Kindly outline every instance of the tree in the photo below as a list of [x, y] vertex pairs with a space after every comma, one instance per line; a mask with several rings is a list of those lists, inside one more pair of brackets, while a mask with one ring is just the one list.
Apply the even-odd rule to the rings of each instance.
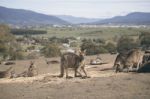
[[21, 51], [21, 46], [15, 42], [16, 40], [14, 36], [10, 33], [10, 30], [8, 26], [6, 25], [0, 25], [0, 53], [3, 57], [4, 59], [8, 57], [13, 60], [18, 59], [23, 59], [23, 53]]
[[2, 25], [1, 23], [0, 28], [0, 53], [4, 53], [2, 54], [6, 53], [7, 50], [9, 45], [8, 44], [9, 42], [13, 42], [15, 39], [15, 38], [11, 33], [10, 35], [10, 30], [8, 26], [6, 25]]
[[121, 37], [118, 41], [117, 46], [117, 50], [118, 52], [122, 52], [126, 51], [139, 47], [139, 43], [134, 41], [134, 39], [133, 39], [128, 36], [121, 36]]
[[81, 50], [86, 50], [86, 54], [89, 55], [95, 55], [101, 53], [107, 53], [108, 52], [106, 48], [105, 50], [105, 47], [102, 45], [94, 43], [92, 40], [84, 40], [84, 41], [81, 46]]
[[6, 25], [0, 25], [0, 43], [7, 43], [14, 40], [15, 38], [10, 32], [10, 30], [8, 26]]
[[143, 49], [148, 49], [150, 46], [150, 33], [148, 32], [142, 32], [140, 36], [139, 37], [141, 41], [141, 46], [145, 48]]
[[110, 52], [116, 52], [117, 48], [116, 50], [116, 45], [114, 44], [109, 42], [110, 43], [106, 43], [108, 44], [104, 47]]
[[47, 45], [42, 49], [41, 48], [41, 52], [44, 56], [49, 57], [55, 57], [60, 55], [60, 49], [57, 44], [52, 43]]

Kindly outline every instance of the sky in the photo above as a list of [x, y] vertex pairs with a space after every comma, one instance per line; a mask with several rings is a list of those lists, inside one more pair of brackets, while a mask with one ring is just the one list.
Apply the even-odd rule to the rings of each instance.
[[109, 18], [115, 16], [125, 15], [132, 12], [150, 12], [150, 0], [0, 0], [0, 6], [2, 6], [10, 8], [25, 9], [34, 11], [45, 14], [52, 15], [70, 15], [79, 17], [94, 18]]

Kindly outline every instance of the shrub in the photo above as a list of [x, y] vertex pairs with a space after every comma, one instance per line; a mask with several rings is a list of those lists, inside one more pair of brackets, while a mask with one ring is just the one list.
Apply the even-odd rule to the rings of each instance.
[[24, 54], [22, 53], [24, 52], [19, 51], [18, 52], [14, 52], [10, 53], [10, 59], [13, 60], [21, 60], [25, 58]]
[[6, 56], [9, 56], [11, 60], [18, 60], [26, 58], [25, 57], [21, 47], [18, 43], [11, 43], [8, 47], [6, 54]]
[[142, 32], [140, 36], [139, 37], [141, 41], [141, 46], [145, 48], [143, 49], [148, 49], [150, 46], [150, 33], [148, 32]]
[[27, 47], [27, 50], [34, 50], [35, 48], [36, 47], [32, 45], [32, 46]]
[[19, 35], [32, 35], [45, 34], [47, 33], [47, 31], [41, 30], [35, 30], [21, 29], [12, 29], [11, 32], [12, 34]]
[[0, 43], [0, 53], [2, 53], [6, 52], [7, 48], [3, 43]]
[[105, 44], [105, 40], [99, 38], [97, 39], [93, 39], [94, 42], [97, 43]]
[[78, 47], [78, 42], [72, 42], [71, 44], [70, 42], [70, 47]]
[[26, 59], [37, 59], [39, 57], [39, 53], [35, 52], [31, 52], [33, 53], [29, 53], [26, 57]]
[[54, 36], [50, 38], [49, 37], [49, 41], [52, 43], [69, 43], [69, 39], [70, 39], [74, 40], [75, 39], [71, 37], [67, 38], [59, 38]]
[[138, 43], [134, 41], [135, 40], [127, 36], [122, 36], [119, 40], [117, 44], [117, 50], [118, 52], [122, 52], [126, 51], [139, 47], [139, 44]]
[[46, 45], [42, 50], [41, 48], [41, 53], [46, 57], [55, 57], [60, 55], [60, 49], [57, 44], [50, 44]]
[[6, 43], [10, 42], [14, 40], [14, 37], [11, 33], [10, 35], [10, 30], [8, 26], [6, 25], [1, 25], [0, 23], [0, 42], [2, 43]]
[[106, 48], [108, 52], [116, 52], [117, 49], [115, 44], [108, 42], [110, 43], [106, 43], [108, 44], [104, 47]]
[[143, 45], [149, 47], [150, 45], [150, 36], [146, 36], [142, 38], [141, 41], [141, 45]]
[[107, 53], [108, 52], [106, 48], [105, 50], [105, 47], [101, 45], [97, 44], [96, 44], [90, 40], [86, 40], [88, 41], [84, 41], [81, 46], [81, 50], [85, 50], [86, 48], [86, 54], [89, 55], [95, 55], [101, 53]]
[[11, 44], [9, 44], [15, 40], [15, 38], [11, 33], [10, 35], [10, 30], [8, 26], [6, 25], [0, 25], [0, 51], [1, 57], [2, 55], [4, 59], [9, 55], [8, 51]]

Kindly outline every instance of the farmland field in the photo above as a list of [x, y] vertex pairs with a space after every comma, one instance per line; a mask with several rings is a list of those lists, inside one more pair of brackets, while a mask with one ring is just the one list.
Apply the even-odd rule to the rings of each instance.
[[51, 27], [47, 28], [39, 28], [42, 30], [46, 30], [47, 32], [47, 34], [46, 35], [42, 35], [42, 36], [49, 37], [54, 37], [52, 36], [61, 37], [74, 37], [89, 38], [95, 38], [110, 39], [114, 38], [116, 36], [126, 35], [133, 36], [137, 36], [143, 31], [150, 31], [150, 28], [146, 27], [148, 28], [144, 28], [140, 27], [142, 28], [126, 27], [67, 27], [69, 28], [65, 27], [58, 28], [54, 27]]

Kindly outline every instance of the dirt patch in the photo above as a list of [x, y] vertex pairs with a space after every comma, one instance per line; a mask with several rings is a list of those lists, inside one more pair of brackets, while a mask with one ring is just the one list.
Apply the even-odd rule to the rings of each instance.
[[[91, 78], [83, 79], [79, 77], [74, 78], [70, 79], [56, 77], [59, 75], [59, 64], [53, 64], [47, 65], [44, 60], [45, 59], [40, 59], [34, 60], [39, 70], [39, 75], [34, 77], [29, 77], [25, 78], [23, 77], [11, 79], [0, 79], [0, 99], [149, 99], [150, 97], [150, 74], [148, 73], [145, 74], [141, 73], [140, 74], [136, 73], [115, 73], [112, 70], [100, 71], [105, 68], [111, 68], [113, 65], [114, 60], [116, 56], [107, 54], [101, 56], [104, 61], [109, 63], [108, 64], [98, 65], [88, 65], [88, 63], [91, 58], [95, 58], [97, 56], [91, 56], [86, 58], [87, 62], [86, 69]], [[26, 69], [27, 68], [30, 61], [25, 60], [27, 61], [18, 61], [17, 60], [16, 65], [13, 65], [14, 69], [19, 73]], [[73, 76], [74, 71], [69, 71], [69, 76]], [[0, 65], [0, 69], [1, 68], [5, 70], [8, 67]], [[54, 58], [58, 60], [60, 59], [58, 58]]]

